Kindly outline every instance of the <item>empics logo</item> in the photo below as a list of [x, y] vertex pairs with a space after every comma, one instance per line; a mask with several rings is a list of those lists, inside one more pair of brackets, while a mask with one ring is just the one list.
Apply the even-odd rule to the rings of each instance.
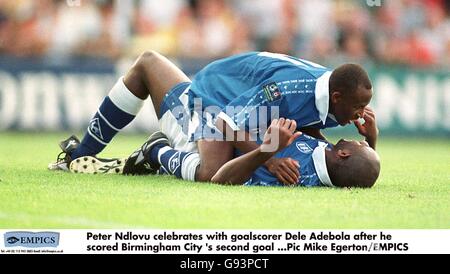
[[13, 236], [12, 237], [8, 237], [6, 240], [7, 243], [9, 244], [13, 244], [19, 241], [20, 239], [17, 238]]
[[31, 248], [48, 247], [57, 247], [59, 244], [59, 233], [53, 232], [28, 232], [19, 231], [15, 232], [6, 232], [4, 235], [4, 241], [5, 247], [16, 247], [18, 246]]

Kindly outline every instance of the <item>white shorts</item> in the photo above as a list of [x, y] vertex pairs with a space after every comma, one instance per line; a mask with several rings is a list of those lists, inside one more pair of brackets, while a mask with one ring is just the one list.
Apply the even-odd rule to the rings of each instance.
[[[190, 111], [188, 104], [188, 95], [190, 84], [186, 82], [178, 85], [171, 89], [166, 95], [162, 104], [161, 111], [162, 116], [159, 121], [161, 131], [168, 137], [170, 146], [174, 149], [186, 152], [198, 152], [197, 142], [191, 141], [191, 136], [199, 124], [197, 115], [195, 112], [192, 118], [189, 116], [187, 121], [183, 123], [179, 118], [177, 114], [174, 113], [173, 108], [178, 107], [177, 113], [184, 110], [188, 115]], [[185, 128], [188, 127], [188, 130]]]

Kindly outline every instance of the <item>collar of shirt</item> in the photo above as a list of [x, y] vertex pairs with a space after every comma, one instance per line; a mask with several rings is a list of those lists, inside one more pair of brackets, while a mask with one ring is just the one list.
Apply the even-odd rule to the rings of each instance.
[[315, 106], [319, 113], [319, 117], [320, 119], [323, 123], [325, 125], [328, 114], [329, 108], [329, 79], [331, 75], [332, 71], [328, 71], [318, 78], [316, 82], [315, 93]]
[[333, 187], [335, 187], [334, 186], [331, 181], [328, 172], [326, 162], [325, 150], [327, 146], [327, 143], [319, 141], [318, 145], [314, 150], [312, 154], [312, 157], [317, 174], [318, 177], [322, 184], [326, 186]]
[[337, 123], [337, 119], [336, 118], [333, 114], [329, 113], [328, 115], [328, 119], [329, 118], [333, 121]]

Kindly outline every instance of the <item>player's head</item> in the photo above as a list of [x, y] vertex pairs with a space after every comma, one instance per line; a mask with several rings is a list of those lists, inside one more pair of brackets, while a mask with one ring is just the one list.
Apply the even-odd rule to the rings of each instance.
[[333, 147], [331, 159], [327, 156], [327, 163], [329, 175], [333, 185], [340, 187], [372, 187], [379, 176], [380, 170], [380, 160], [378, 154], [364, 141], [350, 141], [342, 139]]
[[363, 115], [365, 107], [368, 105], [372, 97], [372, 84], [366, 71], [360, 66], [356, 64], [344, 64], [335, 69], [332, 73], [329, 80], [330, 111], [336, 118], [337, 122], [341, 125], [345, 125], [357, 119]]

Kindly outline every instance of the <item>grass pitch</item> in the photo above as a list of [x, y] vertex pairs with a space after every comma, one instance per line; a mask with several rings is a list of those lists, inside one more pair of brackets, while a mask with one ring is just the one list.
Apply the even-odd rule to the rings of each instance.
[[[191, 228], [279, 229], [320, 228], [324, 229], [413, 228], [450, 228], [450, 148], [448, 139], [389, 139], [381, 137], [378, 148], [382, 161], [381, 177], [372, 189], [349, 189], [227, 186], [182, 181], [169, 176], [149, 177], [129, 177], [117, 175], [85, 175], [46, 171], [48, 162], [54, 161], [59, 150], [56, 144], [68, 134], [16, 133], [0, 133], [0, 228], [162, 228], [166, 229]], [[145, 140], [145, 136], [121, 136], [116, 138], [101, 156], [109, 157], [118, 156], [125, 157]]]

